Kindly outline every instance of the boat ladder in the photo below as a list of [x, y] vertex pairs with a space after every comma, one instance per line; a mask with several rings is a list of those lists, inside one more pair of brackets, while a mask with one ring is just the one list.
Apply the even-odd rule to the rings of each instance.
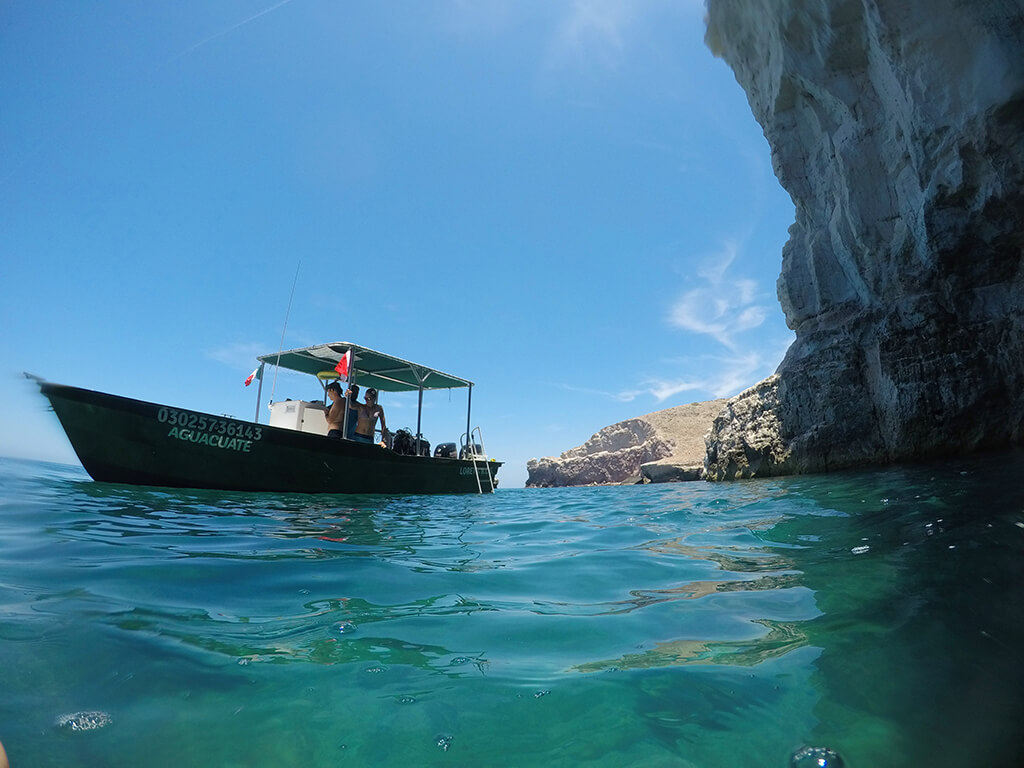
[[[472, 460], [478, 488], [478, 493], [483, 494], [483, 486], [480, 480], [479, 472], [481, 464], [488, 477], [491, 494], [495, 491], [494, 478], [487, 464], [487, 456], [480, 427], [479, 426], [470, 431], [468, 438], [464, 433], [462, 438], [467, 438], [464, 443], [464, 449], [466, 457]], [[472, 439], [475, 434], [480, 442], [477, 443]], [[478, 453], [476, 449], [479, 444], [480, 452]]]

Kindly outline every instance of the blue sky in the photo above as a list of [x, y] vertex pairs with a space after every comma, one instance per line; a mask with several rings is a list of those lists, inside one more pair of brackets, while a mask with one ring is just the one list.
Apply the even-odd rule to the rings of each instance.
[[[702, 0], [458, 0], [375, 2], [233, 0], [172, 3], [11, 0], [0, 5], [0, 351], [0, 455], [74, 462], [74, 454], [45, 402], [22, 374], [213, 413], [252, 418], [256, 392], [242, 383], [263, 353], [311, 344], [346, 339], [474, 380], [473, 415], [508, 487], [525, 483], [527, 459], [560, 453], [616, 421], [671, 406], [735, 394], [773, 372], [792, 339], [774, 294], [793, 206], [772, 173], [769, 148], [730, 69], [705, 48]], [[423, 434], [434, 443], [456, 440], [464, 428], [465, 394], [428, 393]], [[386, 394], [382, 399], [391, 428], [415, 425], [415, 400]], [[313, 399], [320, 389], [314, 380], [280, 376], [274, 396]]]

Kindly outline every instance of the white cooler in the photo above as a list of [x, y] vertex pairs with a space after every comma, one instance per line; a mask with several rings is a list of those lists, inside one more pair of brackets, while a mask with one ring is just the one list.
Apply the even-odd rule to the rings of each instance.
[[320, 402], [286, 400], [270, 404], [270, 426], [286, 428], [315, 434], [326, 435], [328, 431], [325, 415], [327, 408]]

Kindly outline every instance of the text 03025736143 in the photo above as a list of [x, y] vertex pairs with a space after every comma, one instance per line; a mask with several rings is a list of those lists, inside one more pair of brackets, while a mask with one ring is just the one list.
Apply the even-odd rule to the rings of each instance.
[[161, 406], [157, 413], [157, 421], [171, 426], [167, 437], [229, 450], [249, 452], [254, 441], [259, 441], [262, 437], [262, 426], [210, 417], [195, 413]]

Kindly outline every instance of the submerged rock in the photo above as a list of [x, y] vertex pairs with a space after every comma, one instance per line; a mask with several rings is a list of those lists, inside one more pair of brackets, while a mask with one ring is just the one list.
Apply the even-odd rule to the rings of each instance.
[[777, 294], [796, 339], [775, 375], [732, 399], [707, 438], [706, 476], [717, 479], [824, 471], [1002, 446], [1024, 441], [1024, 231], [1024, 16], [1019, 3], [987, 0], [708, 0], [707, 45], [732, 67], [771, 146], [775, 173], [794, 201], [797, 216], [784, 249]]
[[726, 403], [724, 399], [678, 406], [617, 423], [602, 429], [582, 445], [564, 452], [560, 456], [529, 460], [527, 465], [528, 473], [527, 487], [545, 487], [697, 480], [702, 474], [705, 451], [704, 436], [710, 428], [714, 418]]

